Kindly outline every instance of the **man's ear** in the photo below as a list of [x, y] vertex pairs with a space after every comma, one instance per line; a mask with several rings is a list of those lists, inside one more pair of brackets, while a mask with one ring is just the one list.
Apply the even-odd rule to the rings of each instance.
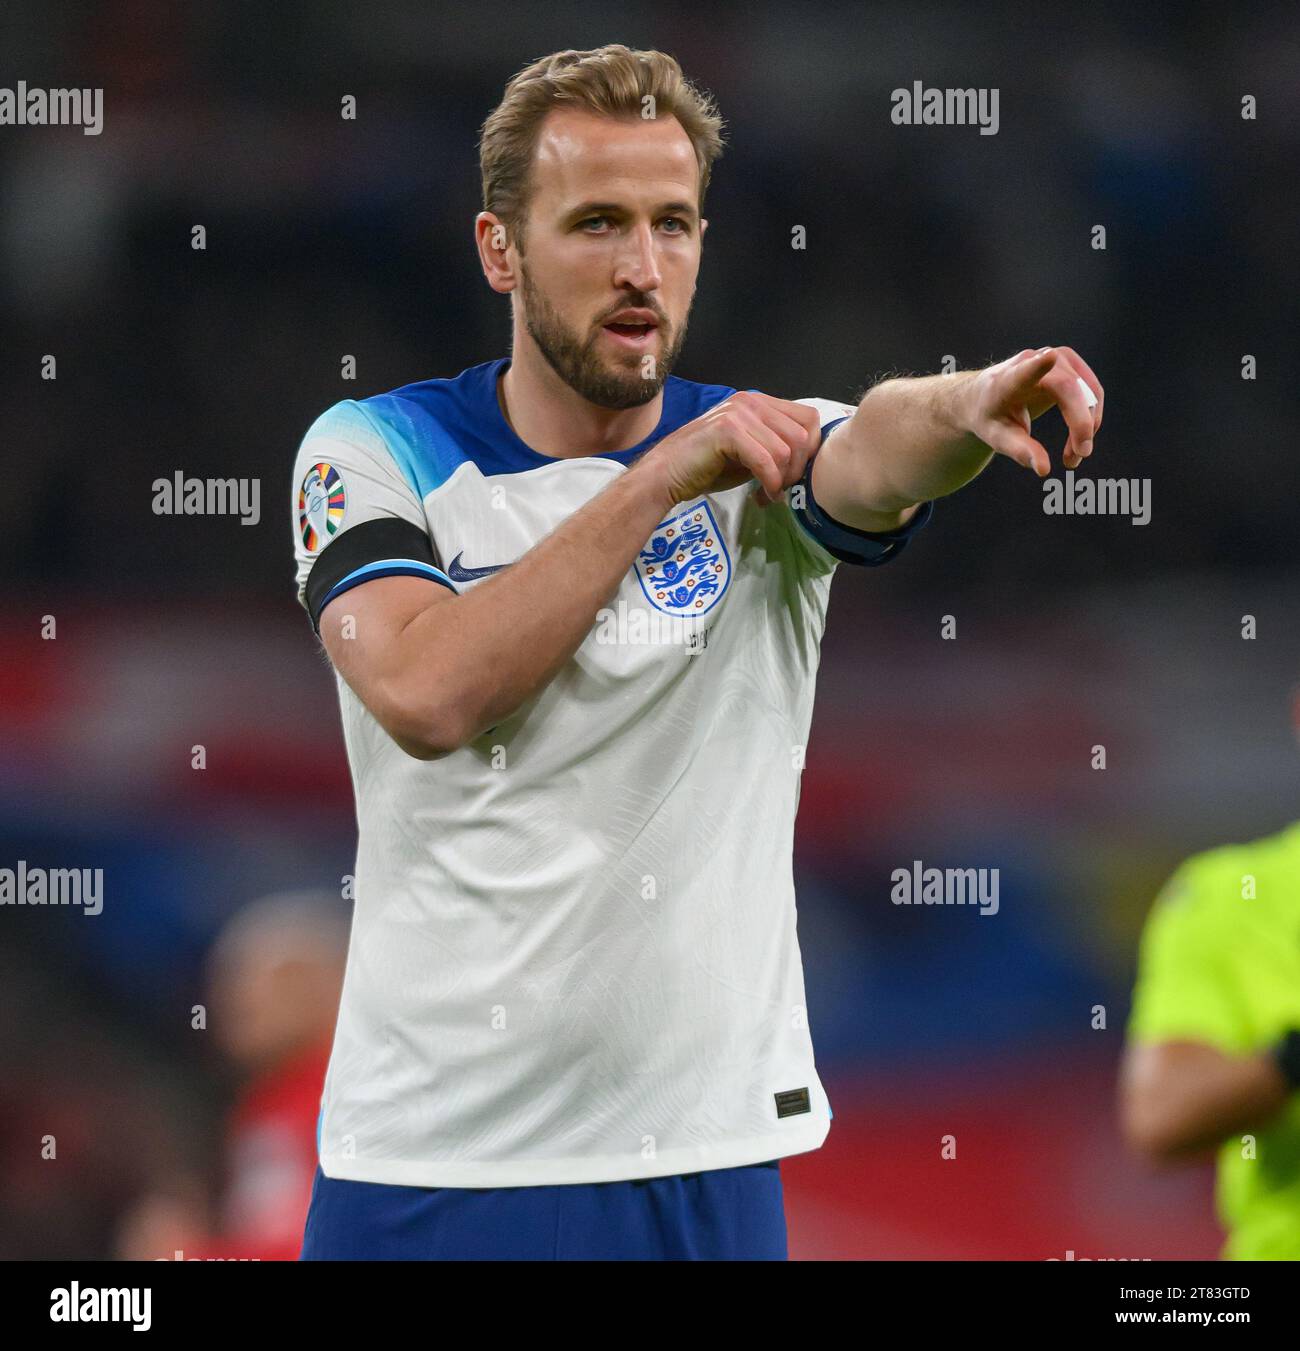
[[708, 227], [708, 220], [704, 218], [701, 218], [700, 223], [700, 232], [701, 244]]
[[478, 214], [475, 219], [476, 244], [484, 274], [493, 290], [506, 295], [516, 289], [518, 279], [510, 252], [511, 244], [506, 226], [495, 213], [485, 211]]

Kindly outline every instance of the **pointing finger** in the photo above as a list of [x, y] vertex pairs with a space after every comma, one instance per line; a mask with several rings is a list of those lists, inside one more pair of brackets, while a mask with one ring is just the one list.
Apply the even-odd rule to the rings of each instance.
[[1058, 362], [1058, 352], [1054, 349], [1048, 348], [1012, 365], [1004, 374], [1001, 381], [1003, 387], [1001, 393], [1005, 399], [1021, 398], [1037, 385]]

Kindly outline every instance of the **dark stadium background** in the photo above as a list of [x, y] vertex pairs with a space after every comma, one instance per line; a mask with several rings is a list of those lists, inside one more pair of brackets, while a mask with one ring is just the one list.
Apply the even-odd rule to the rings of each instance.
[[[612, 3], [60, 5], [11, 0], [0, 19], [0, 86], [103, 86], [105, 131], [0, 127], [0, 398], [6, 512], [0, 536], [0, 861], [105, 869], [105, 911], [0, 911], [0, 1256], [105, 1257], [131, 1201], [179, 1170], [221, 1186], [221, 1119], [238, 1085], [190, 1021], [206, 952], [223, 921], [251, 899], [288, 888], [332, 888], [351, 870], [353, 810], [332, 682], [293, 594], [288, 480], [298, 438], [324, 407], [505, 354], [507, 308], [480, 279], [469, 228], [479, 203], [474, 134], [513, 71], [546, 51], [618, 41], [668, 50], [719, 100], [730, 134], [707, 205], [711, 226], [682, 376], [797, 396], [855, 397], [876, 376], [983, 364], [1032, 344], [1069, 343], [1105, 382], [1107, 415], [1088, 473], [1151, 479], [1152, 522], [1044, 515], [1037, 481], [1003, 460], [949, 501], [897, 565], [837, 575], [797, 835], [800, 929], [815, 1046], [836, 1116], [825, 1149], [783, 1164], [794, 1257], [1211, 1257], [1217, 1250], [1208, 1169], [1157, 1176], [1124, 1153], [1114, 1120], [1114, 1081], [1140, 926], [1155, 890], [1186, 852], [1277, 830], [1295, 817], [1300, 764], [1287, 722], [1296, 674], [1296, 167], [1300, 144], [1300, 16], [1292, 7], [1197, 5], [1036, 6]], [[1002, 869], [999, 914], [890, 904], [890, 871], [913, 861]], [[151, 482], [174, 474], [261, 479], [262, 522], [153, 515]], [[892, 125], [889, 93], [912, 84], [1000, 89], [1000, 131]], [[1044, 438], [1057, 462], [1064, 431], [1051, 414]], [[358, 120], [339, 119], [342, 95], [357, 96]]]

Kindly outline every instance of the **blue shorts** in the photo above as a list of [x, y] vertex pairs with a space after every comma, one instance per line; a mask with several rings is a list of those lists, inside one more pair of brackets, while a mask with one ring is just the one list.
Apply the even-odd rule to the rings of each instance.
[[300, 1260], [787, 1260], [787, 1238], [779, 1160], [760, 1164], [643, 1180], [485, 1189], [431, 1188], [330, 1179], [317, 1167]]

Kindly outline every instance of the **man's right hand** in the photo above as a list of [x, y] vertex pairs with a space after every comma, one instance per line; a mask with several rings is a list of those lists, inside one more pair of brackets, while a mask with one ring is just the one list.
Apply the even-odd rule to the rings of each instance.
[[820, 417], [813, 407], [756, 392], [738, 392], [664, 439], [643, 456], [640, 464], [659, 475], [673, 504], [688, 502], [702, 495], [737, 487], [752, 476], [759, 483], [761, 503], [768, 504], [801, 479], [808, 460], [820, 443]]

